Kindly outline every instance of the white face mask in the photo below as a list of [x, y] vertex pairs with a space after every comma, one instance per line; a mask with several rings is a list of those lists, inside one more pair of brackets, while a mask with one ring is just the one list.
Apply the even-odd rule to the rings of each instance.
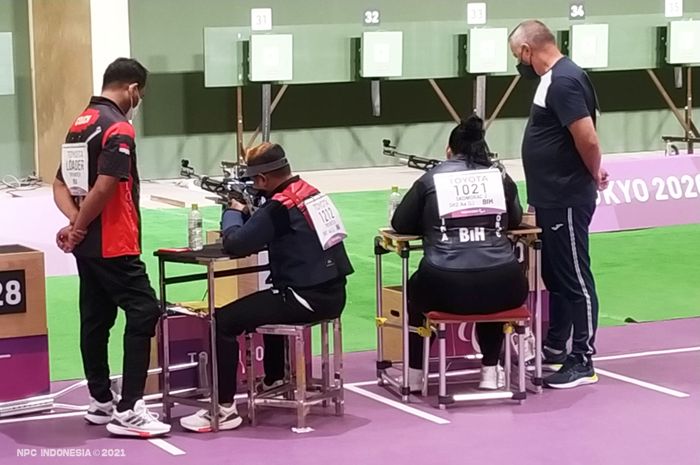
[[134, 107], [133, 104], [133, 98], [131, 101], [129, 110], [126, 113], [126, 118], [130, 121], [132, 121], [137, 115], [140, 109], [142, 101], [142, 99], [139, 99], [138, 103]]
[[130, 107], [126, 114], [126, 118], [131, 121], [132, 120], [138, 115], [141, 105], [141, 99], [135, 107]]

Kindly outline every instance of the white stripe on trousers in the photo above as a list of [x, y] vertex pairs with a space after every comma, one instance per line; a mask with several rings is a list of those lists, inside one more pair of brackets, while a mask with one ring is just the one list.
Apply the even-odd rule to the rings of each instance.
[[569, 229], [570, 242], [571, 244], [574, 267], [586, 301], [587, 311], [587, 315], [588, 333], [586, 343], [588, 350], [588, 355], [593, 354], [593, 349], [590, 343], [593, 336], [592, 305], [591, 298], [582, 275], [579, 263], [573, 224], [573, 214], [572, 209], [570, 206], [567, 210], [567, 217]]

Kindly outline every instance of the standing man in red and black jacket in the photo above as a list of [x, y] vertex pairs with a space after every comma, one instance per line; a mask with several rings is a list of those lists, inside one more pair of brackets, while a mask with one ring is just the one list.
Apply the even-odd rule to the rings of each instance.
[[[297, 324], [339, 318], [346, 302], [346, 276], [354, 272], [342, 242], [346, 234], [337, 210], [329, 198], [297, 176], [293, 176], [282, 146], [266, 142], [250, 150], [246, 156], [247, 169], [245, 174], [253, 180], [255, 188], [264, 193], [267, 202], [250, 217], [244, 205], [234, 201], [222, 216], [223, 249], [231, 255], [243, 257], [268, 247], [272, 288], [249, 295], [216, 311], [219, 401], [219, 429], [226, 430], [237, 428], [242, 422], [234, 402], [236, 387], [236, 371], [239, 360], [238, 336], [266, 324]], [[284, 341], [282, 336], [264, 335], [264, 361], [265, 377], [259, 388], [263, 390], [272, 389], [283, 384], [284, 370]], [[202, 410], [179, 421], [184, 428], [196, 432], [211, 432], [211, 420], [208, 410]]]
[[[75, 120], [61, 149], [62, 158], [53, 187], [55, 203], [71, 223], [57, 233], [57, 244], [62, 250], [75, 255], [80, 281], [80, 347], [91, 400], [85, 419], [92, 424], [107, 424], [108, 431], [118, 435], [150, 437], [169, 433], [170, 426], [159, 421], [148, 411], [142, 398], [149, 364], [150, 346], [160, 314], [160, 308], [140, 255], [139, 177], [137, 168], [134, 129], [130, 121], [144, 96], [148, 71], [136, 60], [120, 58], [108, 66], [104, 76], [101, 96], [92, 97], [88, 106]], [[117, 315], [117, 307], [121, 307], [126, 313], [126, 326], [123, 341], [123, 381], [120, 401], [110, 387], [108, 353], [109, 334]]]

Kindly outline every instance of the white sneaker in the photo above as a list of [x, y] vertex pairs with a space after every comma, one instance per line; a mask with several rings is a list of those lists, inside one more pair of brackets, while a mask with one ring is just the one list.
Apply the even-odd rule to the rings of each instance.
[[107, 425], [107, 430], [112, 434], [124, 436], [132, 436], [146, 438], [163, 435], [169, 433], [171, 428], [170, 425], [158, 421], [158, 415], [149, 412], [143, 400], [138, 400], [132, 409], [123, 412], [113, 411], [112, 419]]
[[[188, 430], [200, 433], [208, 432], [212, 432], [211, 419], [209, 410], [203, 409], [192, 415], [180, 419], [180, 423], [182, 427]], [[241, 425], [243, 420], [238, 414], [235, 404], [230, 407], [226, 407], [219, 405], [219, 430], [231, 430], [236, 428]]]
[[486, 390], [497, 390], [505, 386], [505, 374], [503, 369], [498, 365], [494, 366], [482, 366], [481, 371], [481, 380], [479, 384], [479, 389]]
[[86, 414], [84, 418], [89, 424], [96, 425], [104, 425], [110, 422], [115, 408], [119, 400], [119, 396], [112, 390], [112, 400], [104, 403], [97, 402], [94, 398], [90, 397], [90, 403]]
[[[529, 326], [525, 328], [525, 334], [521, 337], [524, 337], [524, 348], [525, 346], [524, 358], [526, 363], [535, 359], [536, 351], [535, 347], [536, 345], [536, 341], [534, 336]], [[516, 351], [517, 349], [517, 339], [515, 339], [516, 343]]]

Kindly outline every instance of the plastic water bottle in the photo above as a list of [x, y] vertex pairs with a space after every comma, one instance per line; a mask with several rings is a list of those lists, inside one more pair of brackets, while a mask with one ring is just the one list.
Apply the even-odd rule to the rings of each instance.
[[388, 221], [390, 225], [394, 214], [400, 203], [402, 198], [398, 190], [398, 186], [392, 186], [388, 206]]
[[188, 216], [188, 242], [190, 250], [201, 250], [203, 246], [202, 216], [197, 204], [193, 204]]

